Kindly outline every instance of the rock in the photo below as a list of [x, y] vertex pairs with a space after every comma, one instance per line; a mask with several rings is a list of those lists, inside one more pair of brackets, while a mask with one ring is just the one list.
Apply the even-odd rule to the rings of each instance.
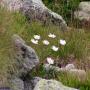
[[84, 11], [85, 12], [90, 13], [90, 1], [87, 2], [83, 1], [85, 2], [81, 2], [79, 5], [79, 9]]
[[24, 90], [33, 90], [33, 89], [36, 85], [42, 78], [39, 77], [35, 77], [31, 79], [27, 77], [23, 80], [24, 84]]
[[1, 6], [6, 8], [11, 11], [19, 11], [22, 6], [22, 0], [1, 0], [0, 5], [1, 3]]
[[67, 64], [65, 68], [65, 70], [69, 70], [68, 71], [72, 69], [76, 69], [75, 68], [74, 64]]
[[22, 77], [22, 75], [27, 75], [27, 73], [31, 71], [35, 66], [39, 64], [39, 60], [37, 55], [36, 54], [35, 50], [30, 47], [31, 46], [26, 45], [25, 41], [21, 39], [18, 35], [13, 35], [13, 42], [15, 50], [15, 62], [16, 60], [15, 65], [18, 71], [17, 75], [18, 77]]
[[12, 89], [13, 90], [24, 90], [24, 84], [23, 80], [22, 80], [19, 78], [14, 78], [9, 81], [10, 85], [10, 86]]
[[8, 82], [12, 90], [33, 90], [34, 87], [40, 79], [39, 77], [33, 79], [32, 77], [31, 79], [31, 73], [30, 73], [33, 68], [37, 66], [36, 65], [40, 64], [39, 63], [39, 60], [37, 55], [36, 54], [35, 50], [29, 46], [27, 45], [26, 44], [24, 40], [20, 37], [17, 35], [13, 35], [12, 40], [13, 42], [14, 54], [15, 52], [14, 57], [14, 62], [13, 67], [14, 71], [8, 71]]
[[13, 78], [9, 81], [10, 85], [11, 88], [12, 86], [11, 90], [33, 90], [33, 89], [36, 85], [42, 78], [38, 77], [34, 77], [34, 78], [30, 80], [28, 77], [26, 80], [23, 80], [19, 78], [15, 77], [16, 78]]
[[55, 80], [49, 80], [41, 79], [36, 85], [34, 89], [35, 90], [79, 90], [77, 89], [71, 88], [63, 85], [62, 83]]
[[27, 18], [27, 19], [31, 21], [34, 20], [38, 20], [44, 23], [45, 24], [49, 24], [50, 23], [60, 26], [61, 30], [66, 30], [67, 29], [67, 25], [65, 21], [62, 17], [63, 16], [61, 16], [58, 14], [54, 12], [49, 9], [43, 4], [42, 0], [2, 0], [1, 2], [1, 6], [6, 7], [11, 11], [19, 11], [23, 13]]
[[36, 85], [42, 78], [38, 77], [34, 77], [31, 81], [33, 85], [34, 88]]
[[85, 23], [85, 25], [90, 24], [90, 1], [84, 2], [86, 1], [82, 2], [79, 4], [79, 10], [75, 11], [74, 15], [75, 13], [75, 18], [80, 20], [82, 22], [80, 23], [84, 25]]

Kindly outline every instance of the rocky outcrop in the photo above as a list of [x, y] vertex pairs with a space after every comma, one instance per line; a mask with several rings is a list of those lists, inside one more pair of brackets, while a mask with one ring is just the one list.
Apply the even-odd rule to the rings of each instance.
[[22, 6], [22, 0], [1, 0], [0, 3], [1, 6], [6, 8], [7, 9], [11, 11], [19, 11]]
[[28, 78], [23, 80], [23, 79], [15, 77], [9, 80], [11, 90], [33, 90], [36, 85], [41, 79], [42, 78], [37, 77], [31, 78], [33, 79]]
[[12, 89], [13, 90], [33, 90], [33, 88], [40, 79], [41, 78], [31, 78], [30, 75], [31, 70], [39, 64], [39, 61], [38, 56], [37, 56], [35, 51], [30, 46], [26, 45], [25, 41], [17, 35], [13, 35], [12, 42], [13, 40], [13, 46], [15, 55], [13, 67], [14, 71], [9, 72], [9, 76], [8, 79], [10, 86]]
[[24, 84], [23, 80], [22, 80], [19, 78], [15, 78], [17, 77], [14, 78], [9, 81], [11, 90], [24, 90]]
[[61, 16], [58, 14], [54, 12], [49, 9], [43, 4], [42, 0], [2, 0], [1, 2], [1, 6], [5, 7], [11, 11], [20, 11], [26, 16], [28, 20], [32, 21], [33, 20], [38, 20], [44, 23], [44, 24], [48, 24], [52, 23], [56, 25], [60, 26], [61, 30], [66, 30], [67, 29], [67, 25], [65, 21], [62, 17], [63, 16]]
[[31, 46], [26, 45], [25, 41], [21, 39], [18, 35], [13, 35], [13, 41], [15, 52], [15, 61], [16, 61], [15, 65], [17, 69], [19, 72], [17, 72], [17, 76], [20, 77], [22, 77], [22, 75], [25, 75], [32, 70], [35, 66], [39, 64], [39, 60], [37, 55], [36, 54], [36, 53], [33, 48], [29, 47]]
[[39, 81], [36, 85], [34, 89], [35, 90], [79, 90], [77, 89], [76, 89], [65, 86], [61, 83], [55, 80], [47, 80], [43, 79]]
[[75, 11], [74, 15], [75, 13], [75, 18], [80, 20], [82, 24], [88, 25], [89, 24], [90, 26], [90, 1], [86, 1], [88, 2], [81, 2], [79, 5], [79, 9], [76, 11]]

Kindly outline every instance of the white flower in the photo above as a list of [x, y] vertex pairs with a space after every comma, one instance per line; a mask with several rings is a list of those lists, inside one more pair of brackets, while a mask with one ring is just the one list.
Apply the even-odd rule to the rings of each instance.
[[34, 39], [39, 40], [41, 38], [40, 35], [34, 35]]
[[51, 33], [47, 36], [51, 38], [56, 38], [56, 35]]
[[54, 46], [53, 46], [50, 48], [54, 51], [58, 51], [60, 49], [58, 47]]
[[45, 45], [49, 45], [50, 44], [48, 40], [44, 40], [43, 43]]
[[52, 58], [48, 57], [47, 56], [47, 60], [48, 64], [54, 64], [54, 60]]
[[32, 39], [31, 38], [31, 42], [34, 44], [38, 44], [38, 40]]
[[66, 45], [66, 41], [61, 39], [60, 42], [61, 45]]

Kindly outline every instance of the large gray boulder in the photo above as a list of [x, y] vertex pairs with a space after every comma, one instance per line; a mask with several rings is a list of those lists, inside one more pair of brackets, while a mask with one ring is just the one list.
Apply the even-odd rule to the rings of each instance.
[[24, 90], [24, 84], [23, 80], [22, 80], [19, 78], [14, 78], [9, 81], [11, 89], [12, 90]]
[[26, 44], [24, 40], [21, 39], [23, 38], [21, 38], [17, 35], [13, 35], [13, 42], [15, 53], [15, 62], [16, 60], [15, 65], [18, 71], [17, 74], [15, 71], [16, 76], [21, 77], [23, 75], [25, 75], [29, 72], [35, 67], [39, 64], [39, 60], [37, 55], [34, 49], [27, 45]]
[[11, 11], [19, 11], [22, 6], [22, 0], [0, 0], [0, 4], [1, 6], [6, 8], [7, 9]]
[[36, 84], [40, 79], [39, 77], [32, 78], [31, 76], [31, 72], [33, 69], [34, 68], [39, 64], [39, 60], [37, 55], [34, 49], [27, 45], [26, 44], [24, 40], [20, 37], [17, 35], [13, 35], [12, 39], [14, 51], [14, 58], [13, 62], [14, 61], [12, 65], [13, 67], [13, 71], [9, 71], [8, 74], [8, 83], [9, 83], [12, 90], [33, 90], [33, 89]]
[[1, 6], [6, 7], [8, 10], [13, 11], [21, 11], [28, 19], [28, 20], [32, 21], [33, 20], [37, 20], [41, 21], [45, 24], [53, 23], [54, 24], [60, 26], [61, 30], [66, 30], [67, 29], [67, 25], [65, 21], [62, 17], [63, 16], [61, 16], [58, 14], [54, 12], [49, 9], [43, 4], [42, 0], [1, 0]]
[[79, 9], [76, 11], [75, 11], [74, 15], [75, 13], [75, 18], [80, 20], [81, 21], [86, 21], [88, 23], [89, 22], [90, 24], [90, 1], [84, 2], [86, 1], [82, 2], [79, 4]]
[[33, 90], [36, 85], [42, 78], [38, 77], [31, 78], [33, 79], [28, 78], [24, 80], [23, 80], [20, 78], [15, 77], [9, 80], [9, 81], [11, 89], [12, 90]]
[[34, 89], [35, 90], [79, 90], [77, 89], [71, 88], [63, 85], [62, 83], [55, 80], [49, 80], [41, 79], [36, 85]]
[[33, 90], [36, 85], [42, 78], [38, 77], [35, 77], [30, 80], [28, 77], [25, 82], [24, 80], [24, 90]]

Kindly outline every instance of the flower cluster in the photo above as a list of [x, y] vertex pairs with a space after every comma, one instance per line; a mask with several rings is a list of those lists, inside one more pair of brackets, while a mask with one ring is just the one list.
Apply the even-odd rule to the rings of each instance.
[[[39, 44], [39, 39], [40, 41], [41, 37], [40, 35], [34, 35], [32, 39], [31, 40], [32, 43], [35, 44]], [[47, 57], [47, 63], [50, 65], [54, 64], [54, 60], [50, 57]], [[51, 47], [51, 51], [52, 49], [55, 53], [56, 52], [60, 49], [58, 48], [60, 47], [53, 45]], [[60, 45], [65, 46], [66, 45], [66, 41], [64, 39], [60, 39], [59, 42]], [[48, 40], [44, 40], [42, 41], [43, 45], [44, 45], [48, 46], [50, 43]], [[56, 38], [56, 35], [51, 33], [49, 33], [48, 37], [53, 39]]]
[[31, 39], [31, 41], [33, 44], [38, 44], [38, 40], [42, 39], [41, 38], [40, 35], [34, 35], [34, 37], [35, 38]]
[[[34, 35], [32, 39], [31, 40], [32, 43], [34, 44], [38, 44], [40, 39], [41, 39], [41, 36], [39, 35]], [[63, 46], [66, 45], [66, 41], [62, 39], [60, 39], [59, 42], [59, 44]], [[54, 45], [50, 48], [54, 51], [57, 52], [59, 49], [60, 48]], [[42, 41], [43, 45], [44, 45], [48, 46], [50, 43], [48, 40], [44, 40]], [[49, 33], [48, 37], [53, 39], [56, 38], [56, 35], [51, 33]]]

